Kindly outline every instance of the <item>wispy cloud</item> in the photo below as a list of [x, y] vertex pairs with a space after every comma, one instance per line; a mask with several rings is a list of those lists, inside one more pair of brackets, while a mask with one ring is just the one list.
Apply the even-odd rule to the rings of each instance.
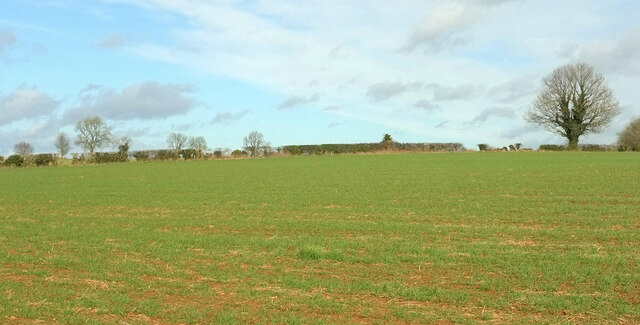
[[516, 115], [513, 109], [506, 107], [491, 107], [485, 109], [470, 122], [473, 123], [481, 123], [487, 121], [491, 117], [499, 117], [509, 119], [515, 119]]
[[280, 109], [289, 109], [302, 105], [313, 103], [319, 100], [319, 98], [320, 98], [318, 94], [312, 94], [314, 95], [306, 96], [291, 96], [289, 97], [281, 103], [278, 107]]
[[403, 93], [410, 91], [418, 90], [422, 88], [422, 83], [418, 82], [385, 82], [381, 83], [377, 83], [370, 86], [367, 91], [366, 95], [375, 101], [383, 101], [402, 94]]
[[213, 124], [229, 124], [234, 123], [239, 121], [245, 116], [250, 113], [250, 109], [246, 109], [239, 112], [219, 112], [217, 113], [212, 121]]
[[413, 105], [416, 109], [417, 108], [427, 111], [431, 111], [440, 110], [440, 106], [428, 100], [419, 100]]

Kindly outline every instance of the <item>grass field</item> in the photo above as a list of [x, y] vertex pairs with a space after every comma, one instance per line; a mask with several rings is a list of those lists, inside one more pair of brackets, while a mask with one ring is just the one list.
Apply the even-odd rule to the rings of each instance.
[[0, 322], [121, 323], [388, 323], [432, 322], [453, 323], [640, 323], [640, 155], [631, 153], [533, 153], [508, 153], [407, 154], [293, 157], [262, 159], [137, 163], [77, 167], [0, 169]]

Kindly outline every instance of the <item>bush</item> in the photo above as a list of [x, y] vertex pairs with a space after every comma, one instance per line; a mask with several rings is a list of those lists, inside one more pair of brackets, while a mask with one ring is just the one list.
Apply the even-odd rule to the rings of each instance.
[[179, 158], [179, 153], [174, 150], [156, 150], [155, 153], [154, 159], [157, 160], [174, 160], [178, 158]]
[[11, 155], [5, 160], [3, 164], [6, 166], [10, 166], [19, 167], [23, 166], [24, 162], [24, 158], [22, 156], [18, 155]]
[[80, 164], [84, 164], [85, 160], [86, 162], [86, 158], [84, 155], [80, 154], [81, 155], [75, 154], [73, 154], [72, 157], [72, 163], [73, 165]]
[[0, 165], [3, 163], [4, 159], [4, 157], [2, 156], [0, 156]]
[[216, 158], [222, 158], [223, 154], [221, 150], [217, 150], [213, 152], [213, 156]]
[[98, 163], [105, 163], [124, 162], [128, 161], [128, 156], [126, 152], [120, 152], [122, 151], [118, 152], [112, 152], [114, 153], [106, 152], [98, 152], [94, 153], [93, 159], [93, 162]]
[[146, 161], [150, 159], [151, 159], [151, 153], [148, 151], [137, 151], [133, 153], [133, 157], [138, 161]]
[[51, 164], [55, 159], [53, 155], [51, 154], [39, 154], [35, 156], [34, 163], [37, 166], [47, 166]]
[[479, 151], [488, 151], [492, 148], [487, 144], [478, 144]]
[[563, 146], [564, 145], [548, 144], [544, 144], [539, 146], [538, 151], [563, 151], [567, 150], [567, 147]]
[[230, 154], [234, 157], [241, 157], [248, 156], [248, 153], [245, 151], [238, 149], [236, 149]]
[[609, 151], [615, 151], [617, 147], [609, 145], [587, 144], [584, 144], [586, 145], [581, 145], [580, 148], [583, 151], [602, 152]]
[[180, 150], [180, 155], [184, 160], [192, 159], [196, 158], [198, 152], [194, 149], [184, 149]]
[[629, 123], [629, 125], [619, 134], [618, 141], [618, 150], [623, 151], [640, 151], [640, 118], [638, 118]]

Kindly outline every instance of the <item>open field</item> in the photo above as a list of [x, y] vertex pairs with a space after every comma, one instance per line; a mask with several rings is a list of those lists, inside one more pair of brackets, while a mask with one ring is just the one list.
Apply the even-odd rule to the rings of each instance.
[[485, 153], [318, 156], [263, 159], [138, 163], [77, 167], [0, 169], [0, 322], [30, 323], [39, 320], [64, 323], [393, 323], [425, 322], [460, 323], [572, 323], [640, 323], [640, 155], [631, 153], [572, 153]]

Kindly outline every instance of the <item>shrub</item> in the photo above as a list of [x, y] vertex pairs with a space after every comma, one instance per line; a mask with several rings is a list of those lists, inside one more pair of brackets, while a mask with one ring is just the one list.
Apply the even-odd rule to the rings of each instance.
[[157, 160], [173, 160], [179, 158], [179, 152], [178, 152], [174, 150], [156, 150], [155, 153], [154, 159]]
[[184, 149], [180, 150], [180, 155], [184, 160], [192, 159], [196, 158], [198, 152], [194, 149]]
[[55, 159], [53, 155], [51, 154], [39, 154], [35, 156], [34, 163], [37, 166], [46, 166], [52, 163]]
[[77, 164], [84, 164], [85, 160], [86, 162], [86, 158], [85, 156], [81, 154], [80, 155], [76, 154], [73, 154], [72, 157], [72, 164], [76, 165]]
[[126, 152], [120, 152], [114, 152], [113, 153], [107, 152], [98, 152], [94, 153], [93, 158], [93, 162], [98, 163], [106, 163], [121, 162], [125, 162], [128, 160], [128, 156]]
[[492, 148], [487, 144], [478, 144], [479, 151], [488, 151]]
[[146, 161], [150, 159], [151, 157], [151, 153], [148, 151], [137, 151], [133, 153], [133, 157], [138, 161]]
[[586, 145], [581, 145], [580, 148], [583, 151], [598, 151], [602, 152], [607, 151], [613, 151], [617, 148], [614, 146], [608, 145], [588, 144], [584, 144]]
[[18, 155], [11, 155], [5, 160], [3, 164], [6, 166], [10, 166], [19, 167], [23, 166], [24, 162], [24, 158], [22, 156]]
[[245, 151], [238, 149], [236, 149], [230, 154], [234, 157], [239, 157], [248, 156], [248, 153]]
[[221, 150], [217, 150], [213, 152], [213, 156], [216, 158], [222, 158], [223, 154]]
[[4, 159], [4, 157], [2, 156], [0, 156], [0, 165], [3, 163]]
[[567, 147], [563, 146], [564, 145], [548, 144], [544, 144], [539, 146], [538, 151], [563, 151], [567, 150]]
[[618, 141], [618, 150], [623, 151], [640, 151], [640, 118], [637, 118], [628, 124], [626, 128], [619, 134]]

